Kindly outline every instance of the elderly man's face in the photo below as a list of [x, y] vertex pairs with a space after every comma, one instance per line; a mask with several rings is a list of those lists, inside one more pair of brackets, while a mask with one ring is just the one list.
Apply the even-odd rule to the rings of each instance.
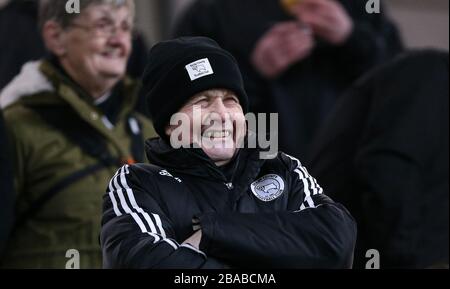
[[65, 51], [63, 55], [58, 55], [67, 66], [88, 78], [95, 80], [97, 78], [117, 78], [121, 77], [125, 74], [127, 62], [131, 51], [132, 18], [129, 9], [124, 6], [118, 8], [108, 5], [93, 5], [88, 7], [78, 16], [64, 33], [64, 41]]
[[[243, 142], [246, 132], [245, 115], [237, 97], [233, 92], [223, 89], [215, 89], [200, 93], [191, 98], [189, 102], [178, 112], [188, 116], [190, 123], [181, 123], [181, 126], [189, 126], [190, 133], [188, 142], [198, 144], [207, 155], [219, 166], [226, 164], [234, 157], [239, 143]], [[180, 126], [170, 126], [166, 129], [166, 133], [170, 136], [175, 129]], [[195, 129], [196, 124], [200, 125], [199, 129]]]

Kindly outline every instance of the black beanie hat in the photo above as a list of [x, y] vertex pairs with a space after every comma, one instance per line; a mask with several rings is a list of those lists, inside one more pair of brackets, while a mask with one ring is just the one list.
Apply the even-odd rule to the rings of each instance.
[[143, 76], [143, 90], [145, 94], [148, 108], [156, 131], [162, 138], [167, 139], [164, 128], [170, 123], [170, 118], [184, 106], [190, 98], [199, 93], [211, 89], [228, 89], [234, 92], [238, 98], [245, 114], [248, 110], [248, 98], [245, 91], [242, 76], [235, 58], [211, 39], [204, 37], [184, 37], [177, 39], [161, 42], [153, 47], [150, 52], [147, 66]]

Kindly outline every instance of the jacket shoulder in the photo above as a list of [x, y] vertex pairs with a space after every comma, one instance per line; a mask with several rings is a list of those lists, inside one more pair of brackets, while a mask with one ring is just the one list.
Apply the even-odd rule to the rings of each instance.
[[292, 171], [296, 169], [297, 167], [301, 166], [301, 162], [298, 159], [283, 152], [279, 152], [275, 158], [267, 161], [266, 166], [272, 167], [276, 167], [280, 170], [288, 171]]
[[181, 183], [178, 179], [170, 174], [167, 170], [161, 167], [151, 164], [138, 163], [140, 164], [126, 165], [126, 169], [132, 177], [144, 187], [153, 187], [163, 184], [161, 183], [167, 184], [165, 183], [170, 182]]
[[32, 106], [36, 106], [54, 105], [60, 102], [54, 93], [50, 92], [42, 92], [40, 93], [24, 96], [19, 100], [13, 104], [3, 109], [5, 123], [8, 128], [12, 128], [27, 127], [30, 129], [34, 127], [38, 126], [42, 124], [42, 120], [39, 116], [32, 108]]
[[129, 170], [134, 174], [138, 175], [139, 176], [158, 175], [161, 171], [164, 171], [164, 169], [158, 166], [151, 164], [141, 163], [137, 163], [139, 164], [135, 164], [128, 166]]

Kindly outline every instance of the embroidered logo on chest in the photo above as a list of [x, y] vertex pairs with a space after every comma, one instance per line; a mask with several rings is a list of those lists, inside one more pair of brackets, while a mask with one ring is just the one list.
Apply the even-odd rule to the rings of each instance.
[[285, 184], [282, 178], [277, 175], [271, 174], [263, 177], [252, 183], [250, 187], [253, 193], [256, 197], [262, 201], [267, 202], [273, 201], [279, 197], [283, 194], [285, 188]]
[[163, 170], [158, 173], [162, 176], [165, 176], [170, 177], [176, 180], [178, 183], [182, 183], [182, 180], [179, 178], [175, 177], [166, 170]]

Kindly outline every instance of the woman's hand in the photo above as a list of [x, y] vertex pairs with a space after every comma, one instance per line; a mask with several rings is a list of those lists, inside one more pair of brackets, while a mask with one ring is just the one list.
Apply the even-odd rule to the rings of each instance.
[[343, 44], [350, 36], [354, 27], [353, 21], [347, 12], [341, 4], [335, 0], [302, 0], [302, 2], [294, 7], [293, 7], [292, 11], [299, 21], [309, 26], [313, 30], [314, 34], [332, 44], [337, 45]]
[[315, 42], [311, 30], [307, 27], [300, 24], [296, 21], [290, 21], [286, 22], [281, 22], [277, 24], [266, 33], [257, 43], [250, 60], [258, 72], [267, 78], [276, 78], [285, 71], [292, 65], [304, 59], [309, 56], [315, 46]]

